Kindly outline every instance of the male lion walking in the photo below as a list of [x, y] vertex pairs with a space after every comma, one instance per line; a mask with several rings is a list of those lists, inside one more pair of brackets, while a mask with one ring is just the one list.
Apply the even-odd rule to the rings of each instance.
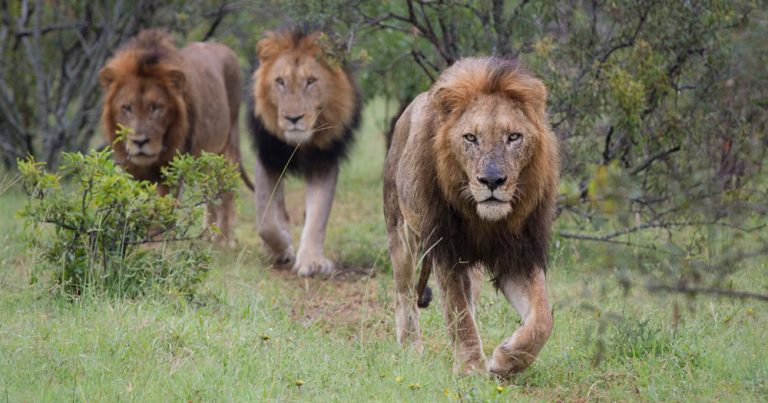
[[[324, 256], [323, 249], [327, 225], [334, 197], [340, 162], [344, 159], [354, 139], [354, 133], [360, 122], [361, 100], [352, 73], [331, 56], [320, 32], [291, 29], [267, 32], [256, 46], [260, 65], [253, 75], [253, 85], [248, 114], [249, 127], [257, 153], [255, 176], [256, 188], [255, 193], [259, 233], [273, 262], [278, 265], [291, 265], [300, 276], [333, 273], [335, 263]], [[285, 171], [301, 176], [306, 182], [306, 218], [298, 250], [295, 254], [288, 224], [282, 176]]]
[[[454, 348], [455, 370], [466, 373], [486, 370], [503, 378], [524, 369], [532, 363], [550, 335], [553, 319], [547, 295], [545, 274], [549, 233], [555, 205], [559, 166], [558, 147], [546, 118], [546, 90], [541, 81], [528, 73], [516, 62], [494, 58], [470, 58], [460, 60], [442, 74], [429, 91], [418, 96], [404, 112], [397, 122], [386, 161], [384, 180], [384, 209], [396, 286], [396, 331], [401, 345], [409, 342], [422, 349], [417, 307], [430, 271], [434, 270], [443, 299], [446, 321]], [[497, 347], [486, 364], [481, 342], [474, 318], [479, 286], [478, 272], [483, 268], [523, 318], [523, 325]], [[420, 287], [415, 287], [418, 262], [422, 262]]]

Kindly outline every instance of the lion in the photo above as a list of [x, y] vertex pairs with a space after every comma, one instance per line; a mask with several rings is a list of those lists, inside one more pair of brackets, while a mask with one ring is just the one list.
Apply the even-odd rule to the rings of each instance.
[[[340, 162], [344, 159], [354, 139], [354, 134], [359, 124], [361, 109], [361, 98], [350, 70], [331, 57], [320, 32], [308, 32], [297, 28], [266, 32], [257, 45], [257, 54], [260, 65], [253, 75], [253, 85], [248, 113], [249, 126], [257, 156], [254, 182], [258, 183], [255, 192], [258, 231], [273, 262], [279, 266], [289, 266], [301, 276], [333, 273], [334, 263], [322, 254], [326, 228], [334, 197]], [[297, 254], [293, 250], [286, 209], [282, 177], [283, 172], [295, 174], [306, 180], [305, 221]]]
[[[113, 146], [114, 156], [135, 179], [162, 183], [161, 168], [169, 164], [177, 152], [197, 155], [203, 151], [219, 154], [239, 165], [242, 178], [249, 187], [253, 188], [242, 167], [239, 145], [238, 115], [241, 98], [241, 74], [237, 57], [227, 46], [214, 43], [191, 43], [179, 51], [175, 46], [169, 34], [163, 30], [143, 30], [122, 46], [99, 73], [99, 80], [104, 92], [102, 119], [105, 135]], [[206, 221], [215, 224], [221, 231], [224, 242], [233, 246], [232, 231], [235, 219], [234, 194], [225, 194], [220, 205], [209, 205]], [[131, 128], [126, 138], [116, 138], [118, 125]], [[162, 194], [167, 194], [167, 188], [161, 184], [157, 190]]]
[[[545, 110], [547, 93], [544, 85], [515, 61], [489, 57], [461, 59], [442, 73], [430, 90], [417, 96], [398, 120], [385, 164], [384, 183], [384, 209], [396, 289], [395, 316], [397, 341], [402, 345], [412, 344], [419, 351], [423, 351], [417, 306], [427, 306], [427, 279], [433, 270], [443, 299], [444, 314], [454, 350], [454, 370], [463, 373], [487, 371], [503, 378], [527, 368], [533, 361], [549, 337], [553, 324], [553, 317], [548, 300], [545, 274], [549, 233], [554, 214], [559, 167], [558, 143], [549, 126]], [[523, 325], [495, 349], [487, 363], [474, 317], [482, 268], [522, 317]], [[418, 265], [422, 270], [416, 285]]]

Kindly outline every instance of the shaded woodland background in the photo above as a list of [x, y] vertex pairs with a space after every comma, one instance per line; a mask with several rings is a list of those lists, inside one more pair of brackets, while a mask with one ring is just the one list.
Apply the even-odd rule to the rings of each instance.
[[120, 1], [1, 0], [0, 11], [0, 159], [7, 170], [14, 170], [18, 159], [30, 155], [55, 167], [61, 151], [84, 151], [99, 142], [100, 91], [96, 74], [115, 49], [142, 28], [162, 26], [174, 33], [180, 45], [189, 41], [214, 40], [230, 45], [240, 56], [245, 78], [255, 69], [255, 44], [264, 31], [288, 24], [307, 24], [324, 30], [335, 57], [356, 67], [365, 99], [386, 98], [393, 118], [417, 93], [426, 90], [442, 69], [465, 55], [492, 55], [520, 59], [548, 85], [550, 122], [562, 142], [563, 168], [555, 243], [561, 238], [594, 240], [603, 268], [584, 268], [615, 273], [626, 287], [638, 284], [652, 291], [718, 295], [768, 300], [768, 290], [737, 290], [730, 286], [727, 277], [747, 261], [765, 265], [768, 254], [768, 178], [765, 171], [768, 115], [768, 16], [763, 2], [741, 1], [499, 1], [404, 0], [387, 2], [364, 0], [290, 1]]

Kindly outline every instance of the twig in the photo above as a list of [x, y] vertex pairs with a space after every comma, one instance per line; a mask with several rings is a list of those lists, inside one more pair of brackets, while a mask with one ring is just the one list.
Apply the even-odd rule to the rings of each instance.
[[215, 14], [215, 17], [208, 30], [204, 36], [202, 40], [204, 42], [209, 40], [214, 34], [217, 28], [225, 17], [227, 13], [226, 8], [225, 10], [226, 4], [226, 0], [222, 0], [220, 5]]
[[631, 171], [629, 175], [635, 175], [646, 169], [651, 166], [654, 161], [664, 158], [669, 155], [678, 151], [682, 148], [678, 145], [669, 149], [668, 149], [648, 158], [648, 159], [644, 161], [636, 168]]
[[743, 299], [753, 299], [768, 302], [768, 295], [764, 294], [715, 288], [697, 287], [692, 287], [682, 284], [673, 286], [661, 284], [648, 284], [644, 287], [651, 292], [671, 292], [687, 294], [693, 296], [700, 294], [704, 294], [730, 298]]

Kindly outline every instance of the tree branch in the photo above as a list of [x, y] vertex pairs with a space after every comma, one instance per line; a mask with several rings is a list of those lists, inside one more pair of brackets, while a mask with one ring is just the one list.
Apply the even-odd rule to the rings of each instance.
[[694, 296], [699, 294], [712, 295], [723, 297], [739, 299], [753, 299], [768, 302], [768, 295], [756, 293], [722, 289], [717, 288], [697, 287], [693, 287], [682, 284], [675, 285], [655, 284], [646, 284], [646, 289], [651, 292], [672, 292], [686, 294], [690, 296]]
[[680, 150], [682, 148], [678, 145], [663, 151], [655, 155], [650, 157], [644, 161], [637, 167], [630, 172], [630, 175], [635, 175], [641, 172], [651, 166], [654, 161], [667, 157], [667, 156]]

